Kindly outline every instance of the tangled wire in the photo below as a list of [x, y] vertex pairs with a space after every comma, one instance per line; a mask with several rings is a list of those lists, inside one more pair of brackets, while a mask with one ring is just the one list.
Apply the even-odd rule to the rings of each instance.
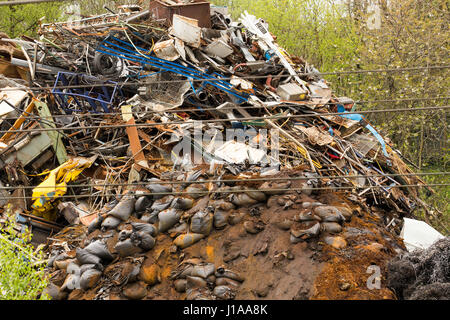
[[431, 300], [450, 299], [450, 238], [447, 237], [438, 241], [426, 250], [417, 250], [395, 258], [388, 263], [388, 286], [394, 290], [400, 299], [417, 300]]

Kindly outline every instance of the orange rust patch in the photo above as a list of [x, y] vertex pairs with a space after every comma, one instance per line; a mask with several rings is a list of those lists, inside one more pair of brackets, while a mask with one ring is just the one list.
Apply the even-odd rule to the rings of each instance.
[[[316, 279], [314, 285], [314, 290], [311, 300], [331, 299], [336, 300], [351, 300], [360, 299], [364, 300], [375, 299], [396, 299], [395, 295], [391, 290], [386, 287], [387, 263], [395, 254], [394, 248], [390, 244], [382, 235], [380, 226], [377, 226], [373, 217], [369, 217], [366, 213], [367, 217], [359, 218], [354, 216], [351, 222], [347, 224], [342, 233], [343, 235], [348, 227], [353, 227], [368, 232], [362, 235], [348, 236], [346, 239], [350, 246], [341, 250], [337, 250], [329, 246], [324, 246], [324, 255], [328, 257], [328, 261]], [[381, 285], [380, 289], [369, 289], [367, 283], [370, 277], [374, 275], [373, 271], [367, 270], [370, 265], [375, 265], [380, 268], [381, 276]]]
[[169, 278], [172, 270], [170, 266], [167, 266], [163, 268], [161, 274], [162, 278], [165, 279]]
[[160, 273], [160, 269], [158, 265], [157, 264], [153, 264], [149, 265], [144, 264], [141, 268], [140, 273], [140, 279], [144, 281], [146, 283], [150, 285], [153, 285], [160, 282], [161, 280]]
[[207, 261], [210, 262], [214, 262], [214, 247], [209, 245], [207, 245], [205, 249], [206, 249]]

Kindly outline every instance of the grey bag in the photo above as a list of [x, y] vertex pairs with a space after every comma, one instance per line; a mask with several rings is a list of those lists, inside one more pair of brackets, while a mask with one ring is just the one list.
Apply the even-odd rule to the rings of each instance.
[[159, 220], [159, 224], [158, 228], [159, 232], [164, 232], [166, 231], [175, 225], [179, 220], [180, 216], [178, 212], [174, 209], [166, 209], [168, 210], [161, 211], [158, 215]]
[[213, 223], [213, 215], [210, 213], [202, 211], [198, 211], [200, 212], [195, 213], [191, 220], [191, 232], [207, 235], [211, 232], [212, 227]]
[[84, 249], [80, 248], [76, 248], [76, 257], [80, 265], [88, 264], [92, 264], [96, 265], [101, 263], [101, 261], [100, 257], [97, 256], [90, 253]]
[[80, 281], [80, 286], [83, 290], [87, 290], [95, 286], [102, 274], [102, 272], [96, 269], [88, 269], [88, 270], [84, 272], [81, 276]]
[[134, 196], [127, 195], [122, 199], [120, 201], [107, 215], [112, 216], [120, 219], [123, 221], [127, 221], [134, 209], [135, 204], [135, 200]]
[[155, 236], [157, 232], [157, 229], [151, 224], [146, 223], [132, 222], [131, 225], [132, 225], [133, 231], [142, 231], [142, 232], [150, 234], [151, 236]]
[[92, 242], [87, 246], [84, 248], [86, 251], [99, 257], [103, 260], [105, 261], [109, 261], [113, 260], [113, 257], [109, 251], [106, 245], [102, 241], [98, 240], [93, 242]]

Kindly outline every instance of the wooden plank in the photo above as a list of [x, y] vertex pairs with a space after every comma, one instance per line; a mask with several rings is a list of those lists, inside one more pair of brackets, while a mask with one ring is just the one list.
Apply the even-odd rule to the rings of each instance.
[[145, 168], [148, 168], [148, 164], [146, 160], [145, 156], [142, 150], [142, 146], [139, 139], [138, 131], [135, 125], [135, 119], [132, 117], [131, 119], [127, 121], [127, 125], [134, 125], [132, 126], [126, 127], [126, 130], [130, 144], [132, 154], [136, 164]]

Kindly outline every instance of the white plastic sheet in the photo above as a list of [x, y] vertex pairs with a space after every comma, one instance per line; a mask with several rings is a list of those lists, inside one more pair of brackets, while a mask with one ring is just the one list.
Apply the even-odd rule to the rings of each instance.
[[237, 142], [233, 140], [225, 143], [214, 152], [215, 156], [219, 157], [229, 163], [238, 164], [243, 163], [247, 160], [253, 164], [260, 163], [264, 161], [266, 157], [266, 152], [261, 149], [257, 149], [243, 143]]
[[445, 238], [442, 234], [426, 223], [422, 221], [406, 218], [404, 218], [404, 224], [400, 236], [402, 238], [407, 249], [410, 252], [416, 249], [425, 249], [431, 246], [435, 242], [440, 239]]

